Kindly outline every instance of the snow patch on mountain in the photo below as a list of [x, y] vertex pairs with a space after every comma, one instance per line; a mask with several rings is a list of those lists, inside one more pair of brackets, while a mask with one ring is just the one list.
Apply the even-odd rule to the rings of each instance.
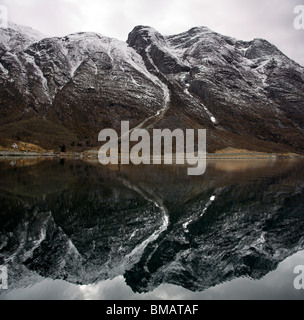
[[11, 21], [9, 21], [8, 24], [8, 28], [28, 36], [30, 38], [34, 40], [32, 41], [39, 41], [47, 37], [47, 36], [40, 32], [30, 27], [25, 26], [16, 24]]

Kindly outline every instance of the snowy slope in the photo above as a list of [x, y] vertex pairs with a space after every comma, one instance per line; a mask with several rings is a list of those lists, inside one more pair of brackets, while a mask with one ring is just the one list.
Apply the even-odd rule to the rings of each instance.
[[29, 27], [18, 25], [10, 21], [9, 21], [7, 29], [0, 28], [0, 43], [5, 46], [7, 51], [11, 51], [16, 53], [21, 51], [28, 47], [31, 44], [41, 40], [46, 37], [46, 36], [39, 32]]

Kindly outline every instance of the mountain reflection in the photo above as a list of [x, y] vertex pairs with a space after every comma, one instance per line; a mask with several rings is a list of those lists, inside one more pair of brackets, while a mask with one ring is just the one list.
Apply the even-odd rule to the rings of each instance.
[[205, 175], [198, 177], [187, 176], [187, 168], [180, 166], [114, 166], [104, 167], [98, 164], [72, 161], [50, 161], [39, 159], [30, 161], [0, 162], [0, 264], [9, 265], [11, 287], [19, 288], [29, 281], [32, 286], [36, 274], [51, 279], [62, 279], [74, 284], [92, 284], [122, 275], [134, 292], [149, 292], [163, 283], [174, 284], [197, 292], [238, 277], [248, 277], [258, 280], [277, 267], [279, 263], [304, 247], [303, 235], [304, 231], [303, 207], [304, 191], [304, 163], [300, 161], [210, 161]]

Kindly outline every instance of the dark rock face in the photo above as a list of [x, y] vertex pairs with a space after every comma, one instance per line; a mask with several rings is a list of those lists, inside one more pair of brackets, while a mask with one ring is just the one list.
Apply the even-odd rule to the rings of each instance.
[[[41, 35], [22, 27], [12, 26], [9, 30], [0, 30], [0, 126], [1, 137], [8, 138], [18, 137], [29, 142], [37, 142], [48, 147], [58, 148], [57, 144], [45, 136], [55, 136], [54, 141], [61, 141], [69, 146], [72, 139], [75, 146], [78, 141], [90, 140], [87, 147], [96, 146], [99, 131], [104, 128], [118, 128], [121, 120], [129, 120], [132, 127], [143, 123], [150, 128], [204, 128], [208, 130], [208, 151], [229, 147], [244, 148], [260, 151], [294, 152], [303, 153], [304, 95], [304, 69], [287, 57], [266, 40], [258, 39], [248, 42], [241, 41], [218, 34], [204, 27], [195, 28], [178, 35], [164, 36], [150, 27], [138, 26], [129, 35], [127, 43], [92, 33], [80, 33], [61, 38], [45, 38], [41, 40]], [[58, 129], [56, 134], [51, 130], [52, 125]], [[43, 120], [48, 121], [48, 125], [41, 125]]]
[[[155, 72], [157, 68], [161, 73], [166, 74], [177, 74], [183, 72], [189, 72], [190, 68], [187, 66], [182, 64], [172, 53], [167, 50], [167, 44], [165, 38], [159, 33], [155, 30], [149, 27], [145, 27], [139, 26], [134, 29], [129, 35], [128, 44], [136, 50], [140, 55], [144, 57], [146, 63], [150, 67], [149, 71], [150, 70]], [[148, 59], [148, 54], [150, 55]]]

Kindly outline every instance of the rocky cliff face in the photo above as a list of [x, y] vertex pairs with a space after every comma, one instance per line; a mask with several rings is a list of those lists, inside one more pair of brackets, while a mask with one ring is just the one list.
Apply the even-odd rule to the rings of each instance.
[[57, 148], [64, 143], [71, 149], [76, 146], [96, 147], [99, 130], [106, 128], [118, 128], [122, 120], [129, 120], [132, 126], [140, 125], [146, 128], [204, 128], [208, 129], [208, 152], [227, 147], [248, 148], [259, 151], [289, 151], [304, 153], [303, 135], [304, 121], [304, 68], [292, 61], [267, 41], [258, 39], [248, 42], [241, 41], [218, 34], [204, 27], [194, 28], [182, 34], [171, 36], [164, 36], [150, 27], [137, 26], [129, 35], [127, 43], [92, 33], [79, 33], [60, 38], [47, 38], [27, 28], [10, 25], [9, 29], [0, 29], [0, 126], [1, 137], [35, 142], [45, 147]]

